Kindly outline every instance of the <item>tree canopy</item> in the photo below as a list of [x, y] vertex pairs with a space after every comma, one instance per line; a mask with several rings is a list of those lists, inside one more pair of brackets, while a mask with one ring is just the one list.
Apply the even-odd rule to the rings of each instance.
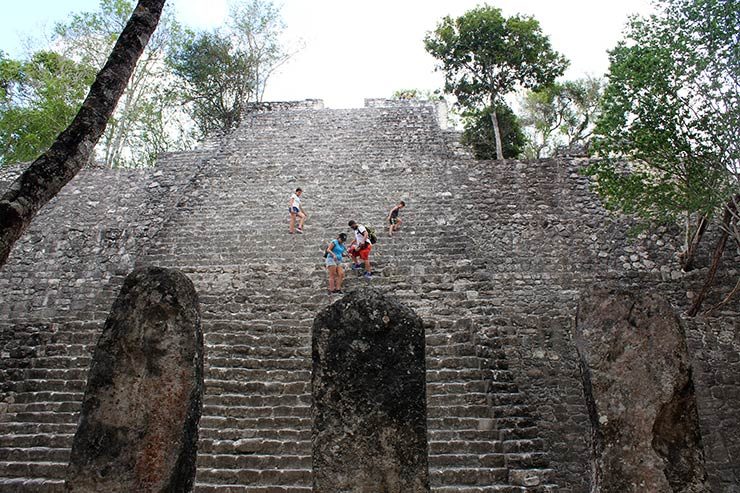
[[89, 65], [78, 63], [52, 51], [40, 51], [33, 54], [29, 60], [23, 61], [9, 59], [0, 51], [0, 164], [33, 160], [46, 150], [62, 130], [67, 127], [77, 112], [95, 76], [95, 69]]
[[[491, 107], [486, 107], [481, 110], [472, 110], [462, 113], [464, 130], [461, 139], [462, 143], [471, 147], [476, 159], [496, 159], [497, 152], [491, 115]], [[523, 151], [526, 141], [520, 121], [509, 106], [499, 103], [496, 108], [497, 115], [496, 119], [500, 127], [503, 157], [507, 159], [518, 157]]]
[[524, 151], [526, 157], [532, 159], [553, 155], [558, 147], [574, 148], [581, 145], [585, 150], [590, 143], [603, 89], [603, 83], [601, 79], [586, 77], [581, 79], [548, 85], [538, 90], [532, 90], [525, 92], [521, 99], [521, 119], [528, 141]]
[[[186, 148], [193, 142], [189, 134], [187, 117], [182, 110], [182, 97], [165, 62], [167, 50], [180, 39], [181, 28], [175, 20], [171, 8], [165, 8], [159, 25], [136, 66], [117, 108], [106, 129], [97, 150], [97, 158], [110, 167], [151, 165], [161, 152]], [[101, 0], [97, 10], [73, 14], [69, 21], [55, 25], [55, 49], [71, 59], [78, 60], [99, 70], [102, 66], [134, 8], [133, 0]]]
[[166, 0], [139, 0], [136, 8], [120, 34], [107, 61], [96, 77], [78, 112], [68, 127], [62, 131], [52, 145], [23, 172], [0, 198], [0, 267], [4, 265], [14, 244], [29, 225], [39, 210], [71, 180], [88, 161], [95, 145], [105, 130], [106, 125], [127, 85], [136, 64], [159, 21]]
[[289, 57], [279, 39], [284, 28], [279, 11], [271, 2], [262, 0], [232, 4], [230, 20], [226, 28], [209, 32], [186, 32], [181, 41], [169, 52], [169, 62], [175, 74], [181, 80], [189, 111], [202, 136], [217, 132], [228, 132], [238, 125], [251, 103], [261, 102], [268, 79], [275, 69]]
[[[552, 48], [548, 37], [542, 33], [539, 22], [532, 17], [517, 15], [507, 18], [503, 16], [500, 9], [486, 5], [469, 11], [457, 18], [445, 17], [433, 32], [428, 33], [424, 41], [426, 50], [440, 61], [437, 69], [445, 72], [445, 91], [454, 94], [461, 105], [469, 109], [480, 108], [484, 106], [493, 107], [503, 102], [504, 96], [517, 88], [535, 88], [552, 83], [558, 76], [562, 75], [567, 65], [566, 59]], [[496, 139], [497, 157], [502, 159], [499, 125], [496, 120], [496, 111], [491, 111], [492, 125]]]
[[[722, 236], [714, 255], [708, 283], [716, 270], [728, 234], [733, 230], [737, 235], [737, 202], [740, 197], [740, 146], [738, 136], [740, 117], [740, 2], [723, 0], [658, 0], [658, 13], [647, 18], [633, 18], [626, 32], [626, 39], [610, 52], [610, 66], [601, 114], [597, 123], [593, 149], [600, 158], [587, 169], [587, 173], [595, 177], [596, 189], [609, 207], [636, 214], [650, 221], [682, 221], [685, 225], [685, 244], [681, 259], [684, 271], [692, 268], [697, 246], [711, 218], [721, 216]], [[710, 284], [706, 284], [689, 313], [695, 314]]]
[[[738, 40], [740, 36], [740, 3], [720, 0], [668, 0], [660, 2], [662, 12], [649, 18], [634, 18], [629, 25], [625, 39], [610, 53], [610, 66], [601, 114], [597, 123], [594, 150], [601, 159], [587, 170], [597, 178], [597, 189], [609, 206], [653, 220], [664, 221], [695, 215], [701, 218], [715, 215], [737, 188], [739, 154], [737, 139], [740, 99], [738, 91]], [[628, 168], [623, 165], [624, 159], [632, 163]]]

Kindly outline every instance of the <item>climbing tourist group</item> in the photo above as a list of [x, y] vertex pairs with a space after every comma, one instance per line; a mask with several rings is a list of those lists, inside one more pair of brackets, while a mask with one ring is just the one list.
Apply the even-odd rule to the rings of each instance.
[[[349, 257], [352, 261], [351, 270], [362, 271], [365, 279], [372, 280], [372, 268], [369, 256], [374, 244], [378, 241], [373, 229], [354, 220], [349, 220], [348, 225], [354, 236], [348, 246], [345, 245], [347, 234], [342, 232], [328, 244], [324, 251], [325, 266], [328, 272], [328, 290], [330, 294], [341, 294], [345, 274], [343, 264], [343, 257]], [[303, 234], [303, 225], [308, 216], [301, 206], [302, 188], [296, 188], [289, 201], [289, 234]], [[401, 201], [391, 209], [386, 218], [388, 226], [388, 234], [391, 238], [394, 232], [399, 230], [402, 222], [398, 213], [406, 206], [405, 201]]]

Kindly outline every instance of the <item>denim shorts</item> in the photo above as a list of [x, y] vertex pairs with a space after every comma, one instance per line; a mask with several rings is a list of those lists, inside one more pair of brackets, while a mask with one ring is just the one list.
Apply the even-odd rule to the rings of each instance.
[[326, 259], [325, 260], [325, 264], [327, 267], [330, 266], [341, 266], [342, 262], [341, 258], [336, 260], [334, 258], [332, 255], [327, 255]]

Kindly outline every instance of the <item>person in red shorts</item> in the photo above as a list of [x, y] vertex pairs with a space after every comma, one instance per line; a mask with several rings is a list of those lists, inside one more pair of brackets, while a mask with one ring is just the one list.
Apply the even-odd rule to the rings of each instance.
[[[354, 263], [351, 269], [356, 270], [362, 268], [364, 262], [365, 271], [364, 277], [368, 279], [372, 279], [372, 274], [371, 265], [369, 259], [369, 255], [372, 248], [372, 244], [369, 238], [369, 234], [364, 225], [360, 224], [353, 220], [348, 223], [350, 228], [354, 231], [355, 237], [349, 246], [349, 251]], [[358, 258], [362, 260], [362, 262], [358, 262]]]

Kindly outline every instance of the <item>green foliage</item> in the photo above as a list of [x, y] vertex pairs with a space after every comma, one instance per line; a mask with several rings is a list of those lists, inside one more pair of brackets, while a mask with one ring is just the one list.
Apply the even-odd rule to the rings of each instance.
[[252, 65], [251, 76], [255, 94], [255, 99], [258, 103], [262, 101], [267, 82], [272, 73], [290, 57], [280, 39], [285, 28], [279, 9], [269, 0], [242, 0], [231, 4], [228, 31], [235, 41], [236, 48], [249, 54], [249, 58]]
[[183, 83], [189, 111], [203, 137], [216, 132], [228, 132], [238, 125], [251, 103], [261, 102], [268, 79], [275, 69], [289, 57], [278, 40], [284, 28], [278, 9], [269, 1], [251, 0], [232, 5], [229, 22], [227, 28], [210, 32], [187, 32], [169, 54], [169, 62], [175, 74]]
[[527, 91], [521, 100], [522, 123], [529, 140], [523, 153], [528, 158], [533, 159], [553, 155], [556, 148], [561, 146], [572, 147], [580, 144], [587, 148], [590, 142], [603, 89], [603, 82], [599, 79], [587, 77], [587, 78], [553, 84], [534, 91]]
[[432, 90], [412, 89], [401, 89], [394, 92], [391, 99], [402, 100], [436, 101], [443, 99], [439, 90], [430, 91]]
[[531, 17], [517, 15], [506, 19], [499, 9], [485, 5], [469, 11], [456, 19], [445, 17], [433, 32], [426, 34], [425, 49], [439, 61], [437, 69], [445, 71], [445, 92], [454, 94], [461, 105], [470, 110], [502, 103], [505, 95], [517, 88], [537, 88], [551, 83], [564, 72], [567, 62], [564, 57], [552, 49], [548, 37], [542, 33], [538, 21]]
[[0, 164], [28, 161], [35, 159], [51, 145], [59, 133], [67, 127], [76, 114], [95, 76], [95, 70], [88, 65], [77, 63], [56, 53], [49, 51], [35, 52], [28, 61], [11, 60], [0, 51]]
[[229, 36], [215, 33], [189, 33], [188, 37], [170, 57], [170, 62], [176, 75], [188, 83], [187, 93], [190, 104], [190, 114], [195, 121], [202, 135], [208, 135], [214, 132], [229, 131], [236, 127], [241, 120], [245, 104], [253, 99], [256, 90], [249, 53], [234, 47]]
[[542, 34], [538, 21], [531, 17], [519, 16], [505, 18], [497, 8], [486, 6], [469, 11], [457, 19], [445, 17], [434, 32], [427, 35], [425, 41], [426, 50], [440, 61], [439, 69], [444, 70], [446, 78], [445, 92], [453, 93], [464, 106], [472, 107], [497, 101], [517, 87], [534, 88], [551, 83], [564, 72], [567, 62], [563, 56], [552, 50], [548, 37]]
[[[464, 131], [461, 139], [462, 143], [472, 147], [476, 159], [496, 159], [497, 155], [495, 141], [493, 137], [493, 124], [491, 116], [491, 108], [487, 107], [482, 110], [473, 110], [463, 113], [463, 119]], [[497, 108], [497, 119], [501, 130], [502, 152], [504, 158], [516, 158], [522, 153], [526, 140], [520, 122], [510, 107], [504, 104], [499, 104]]]
[[740, 3], [720, 0], [668, 0], [659, 2], [660, 13], [647, 19], [634, 18], [627, 29], [626, 39], [610, 52], [610, 69], [593, 148], [601, 158], [585, 171], [596, 178], [596, 186], [607, 206], [654, 220], [674, 220], [694, 214], [710, 217], [738, 190], [738, 164], [740, 160], [737, 135], [740, 107], [738, 92], [740, 21]]
[[[115, 112], [109, 122], [105, 132], [96, 149], [97, 158], [102, 160], [110, 167], [126, 167], [152, 165], [161, 152], [188, 148], [192, 143], [186, 115], [182, 110], [182, 97], [165, 61], [166, 52], [174, 41], [180, 37], [181, 28], [174, 19], [172, 11], [165, 8], [157, 29], [151, 38], [138, 62]], [[55, 47], [70, 58], [81, 61], [100, 69], [105, 62], [114, 44], [133, 11], [134, 5], [131, 0], [102, 0], [97, 11], [74, 14], [67, 23], [60, 23], [55, 28]]]

